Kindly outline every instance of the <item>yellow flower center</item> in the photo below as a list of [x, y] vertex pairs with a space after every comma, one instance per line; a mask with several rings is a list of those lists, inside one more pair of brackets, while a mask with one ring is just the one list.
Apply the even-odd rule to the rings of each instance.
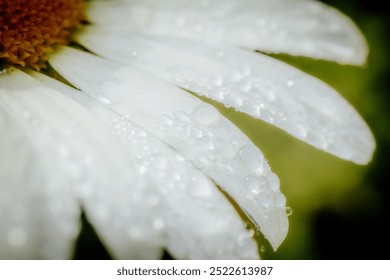
[[39, 70], [44, 66], [49, 54], [53, 51], [53, 46], [59, 44], [68, 44], [70, 40], [70, 36], [73, 30], [79, 26], [84, 17], [85, 4], [83, 0], [0, 0], [0, 61], [6, 65], [18, 66], [31, 68]]

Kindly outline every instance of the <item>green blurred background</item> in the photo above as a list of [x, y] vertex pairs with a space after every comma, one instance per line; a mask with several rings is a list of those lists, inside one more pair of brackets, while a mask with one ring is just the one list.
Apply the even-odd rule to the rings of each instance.
[[[234, 122], [262, 149], [272, 168], [281, 180], [281, 188], [287, 198], [287, 204], [293, 209], [288, 236], [276, 253], [266, 242], [261, 246], [263, 259], [390, 259], [386, 254], [389, 250], [389, 235], [386, 228], [389, 223], [389, 170], [387, 162], [390, 158], [390, 97], [387, 85], [389, 70], [389, 61], [387, 55], [389, 48], [389, 22], [387, 18], [388, 10], [381, 1], [346, 0], [342, 1], [328, 0], [323, 1], [337, 8], [352, 18], [364, 33], [370, 45], [370, 54], [367, 64], [363, 67], [342, 66], [335, 63], [285, 56], [275, 56], [323, 80], [340, 92], [356, 109], [371, 127], [377, 142], [377, 149], [372, 162], [366, 166], [357, 166], [317, 150], [287, 135], [274, 127], [244, 116], [232, 110], [217, 106], [229, 118]], [[109, 256], [97, 239], [90, 225], [85, 221], [75, 254], [75, 259], [107, 259]], [[170, 259], [167, 253], [163, 258]]]

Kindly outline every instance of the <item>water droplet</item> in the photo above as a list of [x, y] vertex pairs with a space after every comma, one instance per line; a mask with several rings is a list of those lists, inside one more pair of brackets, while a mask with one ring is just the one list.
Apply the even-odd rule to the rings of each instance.
[[250, 145], [246, 145], [240, 150], [239, 154], [242, 160], [247, 166], [250, 170], [251, 171], [257, 174], [262, 174], [264, 169], [263, 164], [264, 164], [264, 160], [259, 150], [254, 146]]
[[267, 250], [266, 249], [264, 245], [261, 245], [260, 248], [260, 252], [263, 253]]
[[257, 195], [264, 191], [266, 187], [266, 182], [264, 178], [265, 177], [254, 176], [250, 175], [252, 176], [247, 176], [245, 179], [245, 184], [248, 189], [253, 193], [251, 194]]
[[274, 120], [272, 112], [271, 112], [268, 110], [265, 109], [260, 112], [261, 114], [261, 119], [262, 119], [267, 122], [273, 124]]
[[178, 182], [179, 181], [182, 179], [182, 175], [178, 172], [175, 172], [173, 175], [173, 180]]
[[238, 95], [232, 92], [228, 94], [225, 97], [227, 103], [230, 103], [231, 106], [234, 107], [238, 108], [242, 106], [243, 102], [241, 97]]
[[210, 138], [206, 137], [202, 137], [198, 139], [197, 140], [196, 142], [200, 149], [204, 150], [208, 150], [210, 151], [214, 149], [214, 147], [213, 143]]
[[299, 123], [295, 121], [290, 121], [289, 124], [290, 129], [296, 136], [296, 137], [305, 139], [307, 136], [307, 127], [306, 127]]
[[185, 160], [185, 158], [181, 155], [176, 155], [175, 159], [179, 162], [184, 162]]
[[105, 105], [111, 104], [111, 102], [106, 96], [102, 94], [98, 94], [97, 97], [97, 101], [103, 104], [107, 104]]
[[164, 228], [165, 224], [163, 220], [161, 219], [155, 219], [153, 222], [153, 227], [158, 230], [160, 230]]
[[235, 169], [234, 170], [234, 165], [232, 161], [227, 159], [223, 159], [218, 162], [219, 167], [223, 168], [225, 170], [230, 173], [234, 173]]
[[161, 119], [162, 121], [162, 125], [166, 125], [171, 126], [173, 123], [173, 121], [171, 117], [167, 115], [162, 115]]
[[192, 127], [192, 131], [191, 129], [192, 135], [196, 138], [200, 138], [204, 136], [204, 134], [203, 130], [195, 126], [196, 127]]
[[231, 75], [231, 81], [236, 82], [240, 81], [243, 77], [242, 73], [238, 71], [234, 71]]
[[287, 82], [287, 86], [292, 87], [294, 84], [295, 83], [291, 80], [290, 80], [288, 81]]
[[[221, 88], [223, 89], [217, 89], [215, 94], [215, 98], [219, 101], [221, 102], [225, 100], [225, 97], [226, 93], [225, 89]], [[223, 104], [227, 107], [229, 106], [225, 103]], [[212, 90], [214, 90], [213, 88]]]
[[262, 192], [260, 196], [259, 197], [259, 201], [262, 206], [267, 207], [271, 206], [273, 198], [271, 193], [267, 192]]
[[139, 165], [139, 171], [141, 174], [145, 174], [147, 171], [147, 167], [145, 165], [141, 165], [140, 167]]
[[193, 176], [191, 179], [188, 189], [189, 194], [198, 197], [208, 197], [211, 195], [212, 191], [212, 187], [208, 180], [205, 177]]
[[267, 179], [269, 186], [272, 191], [277, 192], [280, 190], [280, 181], [277, 175], [273, 173], [270, 173], [267, 177]]
[[286, 210], [286, 214], [287, 216], [291, 216], [293, 212], [292, 208], [290, 207], [286, 207], [285, 210]]
[[325, 150], [328, 148], [328, 142], [326, 134], [322, 132], [310, 130], [307, 130], [307, 132], [306, 139], [313, 145], [318, 148]]
[[189, 123], [190, 121], [190, 119], [186, 113], [181, 111], [177, 111], [179, 112], [175, 112], [174, 116], [175, 120], [179, 121], [183, 123]]
[[219, 117], [219, 115], [216, 109], [210, 105], [201, 105], [196, 108], [192, 114], [195, 119], [195, 121], [199, 123], [200, 124], [208, 126], [218, 121]]
[[246, 81], [248, 82], [243, 83], [240, 88], [241, 90], [241, 91], [245, 92], [245, 93], [250, 91], [252, 89], [253, 85], [251, 81]]
[[256, 104], [249, 101], [246, 101], [243, 106], [242, 109], [244, 112], [250, 115], [255, 117], [259, 116], [260, 112], [260, 108]]
[[278, 207], [284, 207], [286, 204], [286, 198], [283, 194], [279, 193], [275, 194], [274, 198], [275, 204]]
[[264, 99], [265, 102], [266, 100], [269, 104], [270, 101], [274, 101], [276, 99], [276, 95], [274, 91], [271, 89], [266, 88], [264, 89], [258, 89], [262, 91], [262, 96]]

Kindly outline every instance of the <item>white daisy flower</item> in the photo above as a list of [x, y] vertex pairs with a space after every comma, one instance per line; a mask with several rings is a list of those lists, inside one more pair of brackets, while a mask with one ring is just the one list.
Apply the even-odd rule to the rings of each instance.
[[[71, 257], [80, 228], [80, 212], [84, 212], [108, 250], [114, 258], [152, 259], [161, 257], [163, 247], [178, 259], [259, 259], [258, 246], [246, 224], [237, 211], [239, 207], [276, 250], [288, 232], [286, 200], [280, 189], [279, 179], [272, 171], [262, 153], [244, 134], [213, 107], [194, 95], [204, 96], [256, 118], [272, 124], [315, 147], [341, 158], [360, 164], [369, 163], [376, 144], [369, 129], [352, 107], [333, 89], [321, 81], [289, 65], [254, 50], [269, 53], [284, 53], [358, 65], [365, 63], [368, 50], [365, 40], [351, 20], [333, 8], [312, 0], [122, 0], [100, 1], [64, 0], [2, 0], [0, 4], [0, 53], [2, 71], [0, 77], [0, 259], [63, 259]], [[238, 206], [233, 205], [221, 190], [227, 193]], [[50, 70], [36, 72], [49, 64]], [[70, 43], [74, 46], [53, 47]]]

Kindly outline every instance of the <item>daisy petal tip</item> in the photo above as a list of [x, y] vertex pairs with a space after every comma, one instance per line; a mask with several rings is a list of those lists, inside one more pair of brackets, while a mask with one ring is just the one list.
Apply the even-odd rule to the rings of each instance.
[[349, 123], [350, 127], [347, 128], [340, 136], [339, 141], [330, 144], [325, 151], [336, 156], [337, 157], [347, 161], [349, 161], [358, 165], [366, 165], [370, 163], [373, 159], [375, 153], [376, 147], [376, 141], [374, 136], [372, 132], [368, 126], [363, 120], [363, 119], [356, 114], [356, 118], [350, 118], [351, 122]]
[[270, 225], [269, 226], [271, 230], [270, 234], [269, 234], [265, 236], [270, 243], [274, 251], [278, 249], [285, 239], [287, 235], [289, 227], [288, 217], [287, 216], [285, 208], [278, 208], [272, 210], [272, 222], [270, 219]]
[[369, 136], [366, 141], [366, 149], [363, 151], [358, 155], [356, 157], [353, 161], [352, 159], [353, 162], [359, 165], [367, 165], [371, 163], [374, 157], [376, 149], [376, 142], [374, 137], [370, 132]]
[[340, 40], [340, 57], [334, 60], [341, 64], [351, 65], [358, 66], [362, 66], [366, 65], [369, 53], [369, 45], [367, 40], [365, 36], [361, 30], [350, 17], [334, 8], [329, 8], [334, 10], [335, 14], [340, 18], [341, 26], [340, 30], [344, 35], [342, 40]]
[[288, 233], [289, 225], [288, 217], [286, 213], [286, 208], [284, 207], [282, 208], [275, 208], [267, 212], [265, 216], [265, 220], [262, 221], [261, 225], [257, 223], [253, 217], [247, 213], [250, 218], [260, 230], [263, 235], [265, 239], [267, 239], [274, 251], [278, 249], [284, 241]]

